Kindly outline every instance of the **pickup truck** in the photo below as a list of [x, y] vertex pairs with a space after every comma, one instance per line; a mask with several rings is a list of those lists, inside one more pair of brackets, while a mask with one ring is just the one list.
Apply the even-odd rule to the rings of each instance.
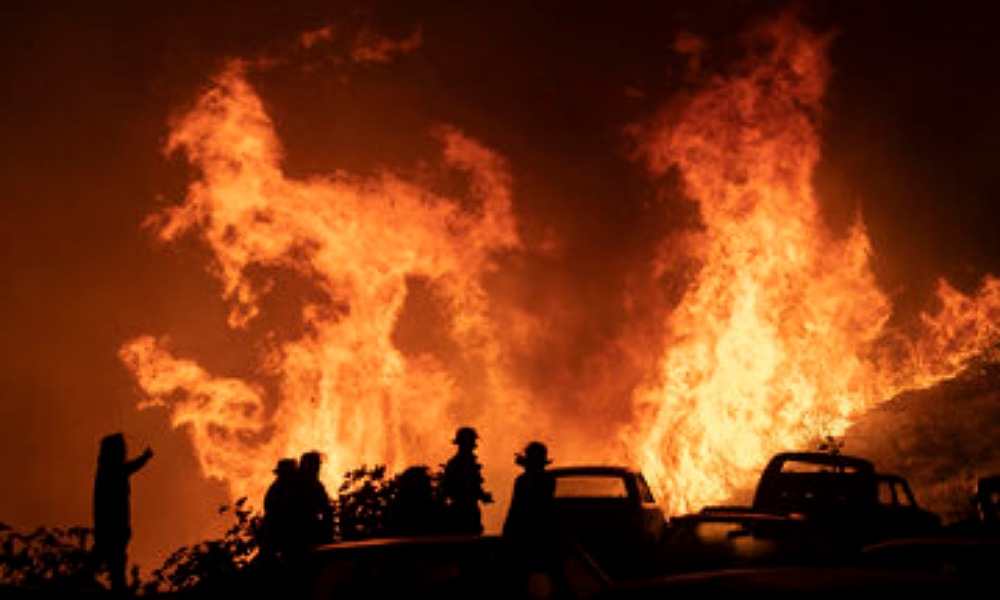
[[826, 452], [784, 452], [773, 456], [763, 471], [757, 486], [752, 506], [757, 511], [802, 516], [817, 525], [842, 542], [853, 545], [906, 536], [929, 535], [937, 533], [941, 530], [941, 518], [918, 504], [906, 479], [898, 474], [879, 472], [872, 461], [859, 457]]
[[556, 482], [552, 510], [555, 530], [576, 540], [611, 577], [620, 578], [636, 570], [659, 548], [667, 533], [667, 519], [641, 472], [635, 469], [619, 465], [584, 465], [547, 468]]
[[919, 506], [906, 479], [896, 474], [879, 472], [871, 461], [863, 458], [825, 452], [783, 452], [773, 456], [762, 472], [757, 484], [752, 504], [743, 506], [706, 506], [697, 512], [671, 517], [669, 534], [656, 567], [657, 572], [679, 572], [738, 567], [821, 565], [853, 560], [860, 549], [882, 540], [934, 535], [942, 529], [939, 517]]

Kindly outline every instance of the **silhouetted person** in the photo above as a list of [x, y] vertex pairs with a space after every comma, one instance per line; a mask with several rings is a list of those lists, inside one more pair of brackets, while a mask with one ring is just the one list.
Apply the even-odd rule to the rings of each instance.
[[515, 479], [511, 500], [503, 527], [503, 535], [535, 534], [550, 531], [552, 526], [552, 504], [556, 486], [555, 478], [545, 469], [551, 462], [548, 457], [547, 447], [542, 442], [532, 441], [525, 447], [524, 452], [516, 455], [515, 462], [524, 469]]
[[126, 443], [123, 433], [114, 433], [101, 438], [93, 495], [94, 544], [94, 559], [98, 566], [104, 565], [109, 570], [112, 592], [123, 593], [128, 591], [126, 580], [127, 560], [127, 549], [131, 536], [130, 501], [130, 476], [143, 467], [154, 455], [148, 446], [141, 455], [131, 460], [127, 460]]
[[1000, 502], [997, 501], [1000, 496], [1000, 476], [989, 476], [980, 478], [977, 483], [977, 490], [973, 500], [979, 518], [982, 523], [988, 527], [993, 528], [997, 528], [1000, 523]]
[[393, 503], [391, 531], [394, 535], [407, 536], [442, 534], [442, 521], [441, 506], [435, 497], [431, 476], [426, 466], [413, 466], [408, 468], [398, 477], [396, 493]]
[[453, 443], [458, 446], [455, 454], [446, 462], [440, 486], [448, 513], [448, 521], [452, 532], [462, 534], [481, 534], [483, 530], [480, 503], [491, 503], [493, 499], [491, 494], [484, 489], [484, 480], [481, 466], [475, 453], [478, 437], [476, 430], [470, 427], [462, 427], [457, 430]]
[[281, 458], [274, 469], [275, 478], [264, 495], [264, 511], [260, 543], [262, 556], [267, 560], [284, 560], [294, 553], [294, 549], [298, 544], [298, 512], [296, 504], [297, 500], [297, 464], [294, 458]]
[[985, 476], [978, 479], [976, 491], [970, 498], [974, 514], [964, 519], [948, 524], [947, 530], [957, 535], [1000, 536], [1000, 476]]
[[300, 455], [296, 487], [296, 500], [301, 537], [301, 541], [305, 548], [324, 543], [333, 542], [333, 510], [331, 501], [327, 491], [319, 476], [322, 464], [322, 455], [316, 451], [310, 451]]

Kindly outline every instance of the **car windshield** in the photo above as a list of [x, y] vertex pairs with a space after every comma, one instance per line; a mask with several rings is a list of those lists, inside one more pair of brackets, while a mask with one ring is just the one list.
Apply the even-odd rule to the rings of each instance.
[[838, 464], [834, 465], [800, 460], [787, 460], [781, 467], [781, 473], [827, 473], [831, 472], [842, 473], [861, 473], [860, 469], [856, 465], [848, 464]]
[[622, 477], [594, 475], [573, 475], [569, 476], [557, 477], [555, 494], [556, 498], [564, 498], [583, 497], [624, 498], [628, 497], [628, 491]]

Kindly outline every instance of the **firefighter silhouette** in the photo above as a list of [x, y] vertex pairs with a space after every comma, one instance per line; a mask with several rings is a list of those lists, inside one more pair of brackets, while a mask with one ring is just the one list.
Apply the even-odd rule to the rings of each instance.
[[334, 538], [333, 507], [327, 491], [319, 476], [322, 464], [322, 455], [316, 451], [309, 451], [302, 454], [297, 461], [293, 458], [281, 458], [274, 469], [275, 478], [264, 495], [264, 514], [260, 541], [262, 554], [266, 559], [282, 561], [295, 560], [317, 544], [332, 542]]
[[296, 504], [297, 464], [295, 458], [283, 458], [278, 461], [274, 470], [275, 478], [264, 495], [264, 511], [260, 543], [262, 556], [271, 560], [283, 560], [293, 554], [298, 543]]
[[482, 516], [480, 504], [494, 502], [491, 493], [485, 490], [482, 469], [475, 452], [478, 441], [478, 434], [473, 427], [460, 427], [456, 432], [453, 442], [458, 448], [445, 465], [440, 484], [446, 507], [448, 528], [452, 533], [477, 535], [483, 532]]
[[93, 495], [94, 546], [92, 559], [96, 567], [106, 567], [109, 572], [112, 591], [119, 593], [127, 592], [126, 574], [127, 566], [127, 548], [131, 538], [130, 497], [130, 477], [144, 466], [154, 455], [148, 446], [141, 455], [131, 460], [127, 459], [126, 441], [123, 433], [112, 433], [101, 438]]
[[544, 532], [552, 528], [552, 505], [556, 484], [555, 479], [546, 468], [551, 462], [546, 445], [537, 441], [531, 441], [525, 448], [523, 452], [516, 455], [514, 462], [524, 470], [515, 478], [511, 500], [503, 527], [503, 535], [530, 534]]
[[316, 451], [309, 451], [300, 455], [296, 486], [296, 495], [297, 509], [301, 518], [302, 536], [302, 542], [307, 546], [312, 546], [323, 543], [329, 543], [333, 541], [333, 512], [331, 500], [326, 489], [319, 476], [322, 464], [322, 455]]

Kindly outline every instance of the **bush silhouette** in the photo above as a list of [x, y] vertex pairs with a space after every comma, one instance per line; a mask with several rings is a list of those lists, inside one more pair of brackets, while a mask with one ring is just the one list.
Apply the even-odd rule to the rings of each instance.
[[89, 561], [93, 543], [93, 531], [86, 527], [40, 527], [29, 533], [19, 533], [8, 525], [0, 523], [0, 583], [10, 587], [29, 588], [64, 589], [99, 588], [99, 583], [95, 579], [95, 573]]
[[[397, 475], [391, 475], [383, 464], [371, 467], [363, 466], [348, 472], [332, 500], [335, 525], [335, 542], [399, 535], [423, 535], [441, 532], [443, 506], [438, 489], [440, 473], [423, 466], [414, 466]], [[258, 563], [262, 514], [244, 497], [218, 510], [232, 515], [233, 521], [221, 537], [178, 548], [146, 579], [140, 582], [138, 566], [133, 566], [131, 587], [135, 592], [147, 595], [182, 591], [201, 587], [224, 588]], [[108, 587], [107, 574], [95, 570], [91, 559], [94, 532], [89, 527], [41, 528], [25, 535], [0, 522], [0, 583], [10, 588], [82, 589], [99, 590]]]
[[208, 540], [175, 550], [141, 587], [144, 593], [178, 591], [192, 588], [206, 581], [224, 581], [234, 576], [253, 561], [258, 551], [257, 539], [262, 516], [251, 508], [245, 496], [230, 505], [219, 508], [220, 513], [231, 512], [235, 521], [226, 531], [221, 539]]

